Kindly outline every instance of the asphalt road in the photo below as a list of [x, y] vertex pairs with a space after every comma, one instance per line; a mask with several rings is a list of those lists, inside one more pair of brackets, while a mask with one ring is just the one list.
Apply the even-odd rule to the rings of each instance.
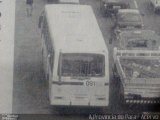
[[[30, 18], [26, 16], [26, 9], [25, 0], [17, 0], [16, 12], [15, 45], [15, 56], [14, 71], [15, 71], [14, 75], [13, 98], [13, 113], [17, 113], [46, 114], [55, 114], [56, 118], [60, 119], [59, 112], [50, 106], [47, 98], [48, 92], [48, 85], [47, 81], [42, 80], [44, 76], [43, 73], [41, 57], [41, 43], [40, 34], [37, 26], [38, 22], [38, 18], [47, 0], [34, 0], [34, 5], [33, 14]], [[84, 109], [69, 109], [70, 118], [79, 120], [84, 119], [88, 120], [88, 116], [80, 115], [73, 117], [73, 114], [82, 113], [96, 113], [100, 111], [102, 113], [114, 112], [115, 113], [125, 113], [123, 112], [136, 113], [150, 111], [160, 111], [154, 106], [142, 106], [134, 105], [126, 106], [120, 105], [117, 101], [116, 95], [117, 91], [116, 89], [116, 84], [112, 84], [110, 92], [111, 100], [110, 98], [111, 103], [110, 107], [106, 110], [103, 109], [99, 110], [92, 109], [84, 111]], [[80, 0], [80, 3], [83, 4], [91, 5], [94, 11], [97, 18], [98, 23], [103, 34], [106, 44], [109, 49], [110, 57], [110, 61], [112, 61], [112, 54], [113, 44], [109, 44], [109, 40], [111, 36], [111, 28], [114, 24], [111, 19], [104, 17], [101, 13], [99, 5], [99, 0]], [[150, 5], [149, 4], [149, 0], [137, 0], [138, 5], [140, 12], [144, 14], [143, 19], [144, 25], [146, 29], [155, 30], [160, 35], [160, 15], [155, 15]], [[112, 81], [112, 75], [111, 78]], [[68, 110], [67, 111], [68, 114]]]

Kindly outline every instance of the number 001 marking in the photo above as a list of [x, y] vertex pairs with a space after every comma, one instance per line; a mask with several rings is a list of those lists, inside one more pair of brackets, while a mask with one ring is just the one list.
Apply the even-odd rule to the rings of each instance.
[[86, 86], [95, 86], [95, 82], [93, 81], [86, 81]]

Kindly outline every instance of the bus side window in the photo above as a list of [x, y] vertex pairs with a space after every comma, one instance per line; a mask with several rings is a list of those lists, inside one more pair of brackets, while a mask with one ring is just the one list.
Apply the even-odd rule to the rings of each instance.
[[38, 28], [41, 28], [42, 26], [43, 21], [44, 17], [44, 10], [39, 17], [38, 26]]
[[48, 26], [46, 21], [47, 20], [43, 18], [43, 25], [42, 32], [43, 36], [45, 43], [44, 41], [47, 50], [47, 54], [50, 66], [51, 66], [51, 70], [53, 70], [54, 56], [53, 44], [52, 44], [49, 31], [48, 30]]
[[39, 17], [38, 28], [41, 28], [43, 20], [43, 16], [41, 16]]
[[53, 71], [53, 69], [54, 65], [53, 67], [54, 59], [54, 50], [51, 54], [51, 56], [49, 62], [50, 60], [51, 71]]
[[43, 25], [42, 33], [45, 41], [45, 45], [47, 49], [48, 54], [49, 52], [49, 43], [50, 45], [49, 40], [48, 27], [46, 21], [47, 20], [44, 20]]
[[[45, 34], [46, 41], [47, 53], [50, 54], [49, 63], [51, 67], [51, 72], [53, 70], [53, 66], [54, 56], [54, 52], [53, 45], [51, 41], [50, 34], [47, 28], [46, 30], [46, 36]], [[46, 27], [48, 28], [47, 24]]]
[[42, 29], [41, 34], [44, 34], [45, 37], [47, 27], [46, 26], [46, 19], [44, 19], [42, 23], [44, 24], [42, 24], [42, 28], [41, 31]]
[[48, 46], [47, 50], [50, 55], [49, 62], [51, 67], [51, 71], [53, 71], [53, 67], [54, 59], [54, 52], [53, 45], [51, 41], [51, 37], [50, 39], [49, 35], [50, 37], [49, 33], [48, 31], [48, 39], [47, 37], [48, 41]]

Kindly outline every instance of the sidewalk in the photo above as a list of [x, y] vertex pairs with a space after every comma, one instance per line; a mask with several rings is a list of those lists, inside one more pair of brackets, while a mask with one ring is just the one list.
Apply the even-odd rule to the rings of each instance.
[[14, 50], [14, 32], [15, 14], [15, 0], [2, 0], [4, 1], [0, 3], [1, 5], [0, 7], [2, 16], [0, 18], [1, 29], [0, 32], [0, 113], [12, 113], [12, 99], [13, 81], [13, 68]]
[[41, 50], [41, 41], [40, 32], [38, 28], [38, 24], [39, 16], [44, 8], [45, 2], [48, 0], [32, 0], [34, 1], [33, 6], [33, 11], [32, 16], [27, 16], [26, 7], [26, 0], [16, 0], [16, 20], [15, 27], [16, 25], [15, 32], [15, 50], [14, 69], [14, 73], [13, 94], [13, 113], [24, 114], [22, 113], [29, 114], [48, 113], [48, 110], [45, 109], [48, 108], [49, 103], [48, 103], [46, 95], [47, 95], [47, 88], [45, 82], [47, 81], [42, 80], [42, 71]]

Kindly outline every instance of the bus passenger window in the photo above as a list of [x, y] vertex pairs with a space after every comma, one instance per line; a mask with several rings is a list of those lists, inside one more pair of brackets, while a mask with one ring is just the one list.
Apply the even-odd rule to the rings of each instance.
[[53, 67], [54, 59], [54, 53], [53, 51], [50, 55], [50, 57], [49, 62], [51, 67], [51, 71], [53, 71]]
[[43, 20], [43, 16], [41, 16], [39, 17], [38, 28], [41, 28]]

